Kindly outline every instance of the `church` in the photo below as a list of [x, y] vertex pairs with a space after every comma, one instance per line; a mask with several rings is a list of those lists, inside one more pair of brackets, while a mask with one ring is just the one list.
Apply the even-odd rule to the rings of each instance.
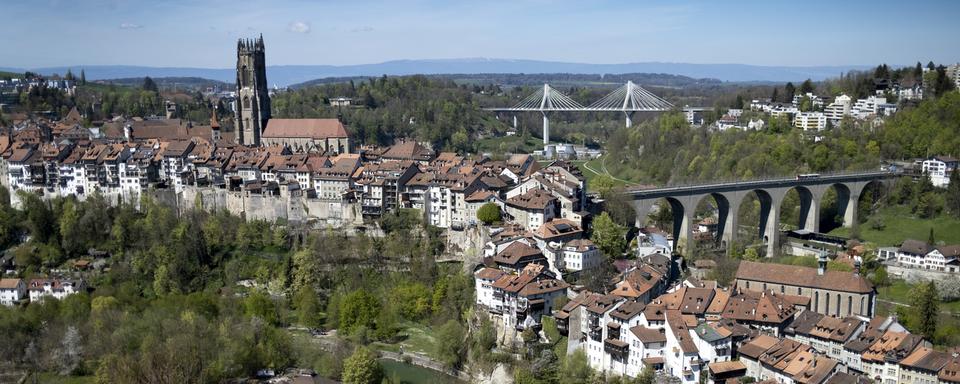
[[296, 152], [311, 152], [333, 154], [350, 153], [349, 135], [345, 127], [339, 119], [271, 119], [271, 104], [266, 77], [265, 48], [262, 35], [256, 39], [242, 39], [238, 41], [237, 51], [235, 121], [236, 143], [247, 146], [285, 146]]

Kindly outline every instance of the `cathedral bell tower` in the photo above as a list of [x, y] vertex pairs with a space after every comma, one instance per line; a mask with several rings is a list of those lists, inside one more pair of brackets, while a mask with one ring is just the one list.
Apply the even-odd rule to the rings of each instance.
[[265, 50], [262, 35], [256, 39], [242, 39], [238, 41], [237, 52], [237, 65], [235, 121], [235, 128], [237, 143], [250, 146], [259, 146], [261, 134], [270, 118], [271, 110], [265, 71]]

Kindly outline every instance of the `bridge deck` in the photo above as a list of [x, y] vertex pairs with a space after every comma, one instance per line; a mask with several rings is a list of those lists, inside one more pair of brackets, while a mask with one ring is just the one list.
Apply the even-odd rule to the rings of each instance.
[[777, 178], [705, 184], [673, 186], [654, 188], [628, 190], [624, 193], [636, 199], [642, 199], [663, 197], [679, 195], [751, 190], [755, 189], [776, 188], [821, 185], [848, 182], [864, 181], [890, 178], [902, 175], [896, 172], [879, 171], [875, 172], [845, 173], [841, 174], [826, 174], [815, 177], [801, 179], [795, 178]]

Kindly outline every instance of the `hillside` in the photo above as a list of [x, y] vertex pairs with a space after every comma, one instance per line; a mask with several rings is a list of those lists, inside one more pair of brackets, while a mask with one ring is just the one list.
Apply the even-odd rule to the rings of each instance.
[[[209, 87], [231, 87], [232, 83], [227, 83], [215, 80], [197, 77], [160, 77], [158, 78], [152, 78], [157, 85], [162, 89], [201, 89]], [[107, 79], [94, 81], [97, 83], [125, 86], [133, 86], [140, 87], [143, 83], [144, 77], [133, 77], [129, 78]]]
[[[495, 84], [503, 86], [533, 86], [548, 83], [556, 87], [617, 87], [629, 80], [647, 86], [674, 87], [685, 87], [723, 84], [721, 80], [713, 79], [697, 79], [685, 76], [662, 73], [631, 73], [611, 75], [566, 73], [532, 73], [528, 74], [520, 73], [463, 73], [461, 74], [450, 74], [430, 75], [426, 77], [448, 80], [460, 83], [485, 85], [490, 84]], [[299, 88], [331, 83], [368, 80], [368, 77], [332, 77], [312, 80], [292, 85], [291, 88]]]

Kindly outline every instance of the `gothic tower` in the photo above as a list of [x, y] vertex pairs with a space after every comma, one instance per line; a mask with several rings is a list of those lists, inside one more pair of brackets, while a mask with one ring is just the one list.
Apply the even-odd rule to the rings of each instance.
[[262, 35], [254, 40], [244, 39], [238, 40], [237, 53], [237, 80], [235, 126], [236, 137], [239, 144], [254, 146], [260, 145], [260, 136], [270, 117], [271, 110], [265, 71], [265, 50]]

